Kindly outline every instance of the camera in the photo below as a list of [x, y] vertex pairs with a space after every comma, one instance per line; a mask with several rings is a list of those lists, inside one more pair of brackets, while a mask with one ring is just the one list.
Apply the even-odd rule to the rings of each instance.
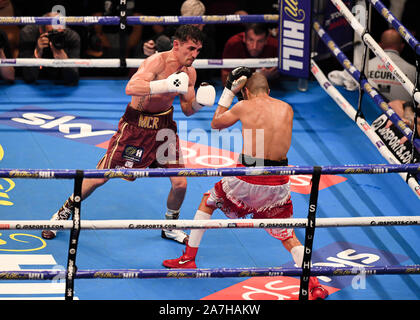
[[64, 36], [64, 32], [61, 32], [56, 30], [52, 30], [48, 32], [47, 36], [50, 42], [51, 41], [53, 45], [56, 49], [63, 49], [64, 47], [65, 40]]

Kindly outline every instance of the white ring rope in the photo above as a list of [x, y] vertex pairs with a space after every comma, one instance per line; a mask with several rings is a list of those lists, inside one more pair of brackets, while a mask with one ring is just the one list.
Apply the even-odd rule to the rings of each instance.
[[[0, 67], [4, 66], [25, 67], [38, 67], [38, 66], [59, 68], [66, 67], [93, 68], [117, 68], [121, 66], [121, 62], [120, 59], [54, 59], [19, 58], [15, 59], [0, 59]], [[278, 65], [278, 58], [266, 58], [262, 59], [198, 59], [193, 62], [193, 67], [200, 69], [211, 69], [234, 68], [240, 65], [251, 68], [273, 67]], [[126, 61], [128, 68], [138, 68], [144, 59], [127, 58]]]
[[[306, 228], [308, 223], [308, 218], [289, 218], [285, 219], [226, 219], [204, 220], [175, 220], [171, 221], [165, 220], [80, 220], [80, 229], [100, 230], [111, 229], [165, 229], [169, 228], [174, 229], [217, 229], [226, 228], [230, 229], [257, 228]], [[361, 217], [339, 218], [317, 218], [315, 224], [316, 228], [323, 227], [345, 227], [368, 226], [387, 226], [396, 225], [401, 226], [420, 225], [420, 216], [388, 216], [384, 217]], [[29, 220], [4, 220], [0, 222], [0, 230], [32, 230], [47, 229], [56, 230], [71, 229], [73, 226], [73, 221]]]
[[[67, 221], [41, 220], [0, 220], [0, 230], [39, 230], [43, 229], [60, 230], [66, 229], [71, 230], [70, 246], [66, 279], [66, 300], [73, 299], [73, 281], [76, 273], [75, 260], [79, 228], [92, 230], [107, 229], [149, 230], [160, 229], [216, 229], [227, 228], [232, 229], [255, 228], [273, 229], [280, 228], [350, 227], [371, 226], [405, 226], [420, 225], [420, 216], [357, 217], [345, 218], [318, 218], [315, 222], [307, 218], [269, 219], [177, 220], [79, 220], [79, 206], [72, 220]], [[94, 59], [0, 59], [0, 66], [29, 67], [47, 67], [118, 68], [123, 67], [134, 68], [139, 66], [145, 59]], [[356, 112], [351, 106], [331, 84], [326, 88], [323, 84], [329, 83], [322, 71], [318, 67], [318, 72], [312, 71], [320, 84], [349, 117], [355, 121], [359, 127], [369, 138], [383, 156], [391, 163], [399, 163], [386, 147], [381, 149], [375, 142], [381, 141], [365, 120], [355, 117]], [[404, 88], [412, 94], [418, 103], [420, 99], [420, 92], [414, 93], [414, 86], [395, 64], [372, 39], [350, 13], [351, 17], [349, 21], [351, 25], [377, 56], [381, 58], [387, 67], [402, 84]], [[239, 65], [254, 68], [278, 66], [278, 58], [269, 59], [197, 59], [192, 66], [198, 69], [210, 69], [233, 68]], [[348, 21], [348, 16], [341, 11], [348, 10], [340, 0], [331, 0]], [[401, 178], [407, 177], [407, 173], [399, 172]], [[412, 190], [415, 184], [407, 180]], [[80, 179], [80, 171], [75, 182], [77, 184]], [[311, 66], [317, 68], [315, 62], [311, 61]], [[306, 270], [302, 265], [302, 274]], [[308, 246], [305, 242], [305, 251]], [[70, 258], [70, 253], [75, 256]], [[413, 179], [418, 188], [417, 182]]]
[[367, 34], [364, 27], [359, 23], [355, 17], [347, 7], [341, 0], [331, 0], [338, 10], [345, 18], [349, 23], [355, 31], [369, 47], [375, 55], [379, 57], [387, 68], [401, 84], [410, 95], [412, 95], [417, 103], [420, 103], [420, 92], [413, 93], [415, 89], [414, 85], [395, 63], [384, 51], [368, 32]]
[[[380, 138], [363, 117], [356, 117], [356, 111], [353, 107], [330, 82], [316, 63], [311, 59], [311, 71], [321, 86], [337, 104], [349, 117], [351, 119], [356, 122], [361, 131], [365, 134], [380, 153], [390, 164], [402, 164], [398, 160], [385, 145]], [[401, 177], [410, 187], [420, 200], [420, 186], [414, 177], [410, 176], [408, 180], [407, 179], [408, 174], [403, 172], [398, 173]]]

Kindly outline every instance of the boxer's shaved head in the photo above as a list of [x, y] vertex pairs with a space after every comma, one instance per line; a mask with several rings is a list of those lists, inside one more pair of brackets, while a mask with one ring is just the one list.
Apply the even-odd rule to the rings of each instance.
[[247, 80], [247, 82], [245, 86], [252, 94], [256, 94], [260, 92], [263, 92], [268, 93], [269, 91], [269, 87], [267, 79], [262, 73], [258, 72], [254, 72], [251, 77]]

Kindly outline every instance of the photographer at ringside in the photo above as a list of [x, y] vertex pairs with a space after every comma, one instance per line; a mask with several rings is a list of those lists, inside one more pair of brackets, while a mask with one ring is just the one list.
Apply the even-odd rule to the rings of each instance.
[[[21, 29], [20, 35], [19, 52], [19, 58], [30, 58], [59, 59], [80, 58], [80, 36], [74, 31], [61, 25], [27, 25]], [[79, 80], [79, 73], [78, 68], [72, 67], [65, 67], [61, 68], [53, 67], [22, 67], [22, 74], [23, 78], [26, 83], [32, 83], [41, 78], [54, 80], [56, 84], [73, 85], [77, 85]], [[53, 17], [58, 16], [57, 13], [47, 13], [43, 17]]]
[[[3, 30], [0, 30], [0, 59], [11, 59], [12, 57], [10, 46], [7, 35]], [[0, 69], [0, 79], [4, 79], [7, 83], [13, 83], [15, 80], [15, 70], [13, 66], [1, 66]]]

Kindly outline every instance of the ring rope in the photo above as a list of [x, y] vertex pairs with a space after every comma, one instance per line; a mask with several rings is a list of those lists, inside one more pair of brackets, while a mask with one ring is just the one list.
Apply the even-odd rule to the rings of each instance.
[[[91, 68], [117, 68], [122, 67], [121, 64], [120, 59], [115, 58], [97, 59], [66, 59], [22, 58], [18, 58], [14, 59], [0, 59], [0, 67], [4, 66], [25, 67], [40, 67], [38, 66], [59, 68], [66, 67]], [[251, 68], [273, 67], [277, 66], [278, 58], [265, 58], [263, 59], [197, 59], [193, 62], [192, 66], [198, 69], [209, 69], [232, 68], [236, 67], [239, 65]], [[138, 68], [139, 66], [145, 59], [127, 58], [125, 67], [132, 68]]]
[[[157, 23], [161, 25], [198, 24], [261, 23], [278, 23], [279, 15], [268, 14], [264, 15], [222, 15], [200, 16], [130, 16], [126, 17], [126, 25], [153, 25]], [[136, 68], [145, 60], [143, 59], [128, 58], [123, 61], [120, 59], [47, 59], [23, 58], [5, 59], [0, 60], [0, 67], [4, 66], [25, 67], [54, 67], [58, 68], [67, 67], [106, 68], [117, 68], [121, 67]], [[26, 25], [30, 24], [43, 25], [47, 25], [51, 24], [56, 25], [90, 25], [94, 24], [105, 25], [121, 25], [120, 17], [116, 16], [107, 17], [89, 16], [80, 17], [62, 16], [57, 17], [0, 17], [0, 25]], [[269, 58], [267, 59], [198, 59], [194, 61], [193, 66], [198, 69], [209, 69], [232, 68], [241, 65], [251, 68], [270, 67], [278, 66], [278, 58]]]
[[380, 94], [371, 86], [367, 80], [361, 79], [360, 75], [360, 71], [353, 65], [347, 57], [338, 47], [332, 39], [328, 34], [321, 26], [318, 22], [314, 22], [313, 26], [317, 33], [321, 39], [336, 57], [341, 64], [353, 77], [357, 81], [361, 84], [363, 88], [369, 95], [373, 100], [383, 111], [392, 122], [394, 123], [401, 133], [411, 141], [413, 141], [413, 144], [420, 153], [420, 141], [417, 139], [412, 139], [413, 135], [413, 131], [408, 127], [394, 111], [382, 98]]
[[[320, 85], [324, 90], [337, 104], [348, 116], [351, 119], [356, 123], [359, 128], [369, 139], [383, 157], [385, 159], [390, 163], [400, 163], [398, 159], [391, 152], [364, 118], [360, 117], [356, 117], [357, 112], [354, 107], [350, 104], [327, 78], [314, 60], [311, 60], [311, 71], [314, 76]], [[420, 186], [414, 177], [406, 173], [400, 172], [399, 174], [404, 181], [408, 184], [411, 189], [417, 196], [420, 200]]]
[[[220, 24], [255, 23], [278, 23], [279, 19], [279, 14], [252, 14], [248, 15], [214, 15], [192, 16], [126, 16], [126, 25], [153, 25], [157, 24], [162, 25], [201, 24]], [[0, 17], [0, 25], [59, 25], [118, 25], [120, 24], [120, 16], [69, 16], [47, 17], [36, 17], [32, 16], [18, 17], [4, 17]]]
[[417, 55], [420, 55], [420, 51], [419, 42], [404, 25], [403, 25], [381, 1], [377, 0], [369, 0], [378, 12], [380, 14], [392, 25], [394, 29], [398, 31], [402, 37], [413, 49]]
[[[414, 85], [395, 63], [384, 51], [368, 32], [366, 32], [365, 28], [359, 23], [355, 17], [347, 7], [341, 0], [331, 0], [338, 10], [345, 18], [353, 28], [356, 33], [360, 36], [363, 41], [373, 52], [377, 56], [383, 61], [386, 67], [394, 76], [401, 84], [404, 88], [409, 94], [413, 94], [415, 87]], [[416, 102], [420, 104], [420, 92], [416, 92], [413, 96]]]
[[[268, 268], [209, 268], [187, 269], [123, 269], [119, 270], [113, 269], [78, 270], [74, 275], [74, 279], [137, 279], [166, 278], [216, 278], [235, 277], [302, 276], [302, 268], [266, 267]], [[420, 274], [420, 265], [409, 265], [405, 266], [359, 267], [311, 267], [311, 276], [352, 276], [360, 274], [366, 275], [415, 274]], [[36, 270], [19, 270], [17, 271], [0, 271], [0, 280], [56, 280], [65, 279], [66, 275], [64, 271], [60, 270], [46, 270], [42, 271]]]
[[[277, 228], [306, 228], [308, 225], [308, 219], [304, 218], [289, 218], [285, 219], [215, 219], [210, 221], [206, 220], [176, 220], [168, 222], [168, 220], [80, 220], [80, 229], [91, 230], [119, 230], [123, 229], [132, 230], [159, 229], [212, 229]], [[401, 226], [420, 225], [420, 216], [387, 216], [385, 217], [358, 217], [336, 218], [317, 218], [315, 222], [317, 228], [339, 227], [384, 226]], [[73, 221], [29, 220], [0, 220], [0, 230], [40, 230], [44, 229], [59, 230], [73, 229]]]
[[[168, 169], [164, 168], [143, 169], [91, 169], [81, 170], [84, 174], [84, 178], [131, 178], [187, 176], [192, 177], [238, 176], [283, 175], [297, 175], [304, 174], [308, 175], [314, 173], [314, 167], [310, 166], [301, 166], [285, 167], [280, 166], [276, 167], [246, 167], [224, 168], [172, 168]], [[359, 165], [327, 166], [320, 166], [321, 174], [380, 174], [406, 172], [416, 174], [420, 173], [420, 163], [410, 163], [408, 164], [381, 164]], [[0, 178], [59, 179], [73, 179], [77, 177], [77, 170], [69, 169], [0, 169]]]
[[[147, 273], [149, 277], [154, 275], [160, 271], [162, 271], [161, 275], [165, 277], [190, 277], [188, 274], [190, 270], [194, 275], [192, 277], [211, 277], [211, 273], [203, 273], [204, 270], [212, 270], [208, 269], [186, 270], [185, 269], [179, 270], [146, 270], [140, 269], [138, 274], [141, 274], [142, 271]], [[169, 175], [164, 175], [160, 172], [157, 176], [171, 176], [175, 175], [196, 176], [213, 176], [217, 175], [221, 176], [226, 175], [240, 175], [242, 174], [230, 171], [225, 172], [214, 170], [207, 170], [200, 173], [198, 170], [183, 172], [174, 170], [176, 171], [169, 172]], [[371, 165], [370, 168], [355, 169], [361, 171], [348, 171], [350, 167], [345, 168], [346, 172], [342, 173], [390, 173], [394, 170], [394, 172], [402, 172], [401, 169], [408, 171], [413, 171], [418, 172], [420, 169], [418, 166], [414, 167], [404, 167], [392, 168], [391, 171], [388, 171], [389, 168], [384, 168], [383, 166], [379, 168]], [[14, 177], [33, 178], [35, 177], [40, 178], [58, 178], [55, 175], [55, 171], [49, 170], [37, 170], [33, 171], [32, 169], [25, 172], [19, 170], [14, 170]], [[91, 172], [93, 176], [99, 174], [104, 174], [108, 173], [108, 177], [114, 178], [123, 176], [124, 178], [127, 174], [135, 177], [154, 176], [152, 172], [146, 171], [141, 171], [137, 170], [134, 172], [129, 170], [121, 172], [122, 171], [113, 171], [99, 172], [96, 170]], [[252, 276], [261, 274], [270, 270], [270, 275], [280, 275], [279, 274], [273, 274], [273, 270], [277, 270], [279, 268], [266, 268], [266, 270], [257, 269], [253, 268], [248, 268], [244, 269], [222, 269], [232, 271], [231, 273], [226, 276], [231, 276], [236, 272], [241, 272], [240, 275], [234, 275], [237, 276]], [[287, 174], [291, 174], [286, 172], [291, 172], [290, 168], [282, 169], [286, 171], [281, 173], [278, 172], [274, 173], [269, 170], [271, 168], [252, 168], [254, 171], [257, 170], [257, 173], [244, 171], [243, 175], [254, 175]], [[72, 269], [68, 268], [66, 272], [61, 272], [62, 278], [66, 278], [67, 280], [77, 278], [85, 271], [77, 271], [73, 267]], [[170, 24], [191, 23], [201, 23], [195, 21], [187, 22], [184, 21], [180, 22], [179, 19], [174, 19], [170, 22], [171, 18], [177, 18], [175, 17], [162, 17], [163, 20], [158, 22], [161, 24]], [[85, 175], [85, 173], [89, 174], [89, 171], [84, 171], [76, 170], [76, 177], [74, 172], [69, 172], [74, 176], [70, 177], [65, 173], [63, 178], [77, 178], [77, 174]], [[158, 21], [141, 21], [142, 18], [136, 17], [137, 21], [132, 24], [156, 24]], [[222, 16], [225, 17], [221, 19], [215, 18], [212, 22], [206, 21], [200, 22], [203, 23], [227, 23], [222, 19], [226, 19], [230, 16]], [[107, 270], [100, 271], [96, 270], [96, 272], [100, 272], [104, 271], [107, 272], [105, 278], [114, 278], [119, 276], [111, 273]], [[136, 271], [130, 275], [129, 273], [122, 274], [124, 278], [132, 278], [137, 276]], [[412, 273], [420, 273], [418, 266], [410, 266]], [[322, 172], [323, 168], [317, 166], [318, 174], [332, 174], [328, 173]], [[298, 271], [301, 276], [304, 270], [299, 268], [291, 271], [292, 272]], [[8, 278], [14, 274], [7, 271], [3, 274]], [[119, 24], [121, 20], [121, 17], [116, 17], [115, 24]], [[235, 19], [235, 23], [245, 22], [245, 20], [241, 20], [241, 18]], [[311, 274], [316, 275], [317, 269], [312, 267]], [[399, 270], [395, 272], [400, 273], [405, 272], [400, 269], [408, 267], [399, 267], [398, 265]], [[385, 267], [387, 273], [394, 267]], [[224, 276], [227, 273], [219, 272], [219, 276]], [[343, 273], [349, 274], [351, 271], [342, 270]], [[74, 229], [74, 221], [70, 221], [72, 224], [72, 232]], [[370, 270], [371, 274], [377, 273], [375, 270]], [[118, 270], [115, 272], [124, 272], [128, 270]], [[274, 15], [269, 16], [276, 16], [276, 20], [271, 22], [277, 22], [278, 16]], [[70, 292], [69, 296], [72, 297], [74, 293]], [[51, 24], [51, 22], [45, 22], [44, 20], [44, 24]], [[310, 168], [313, 174], [314, 167]], [[128, 17], [127, 19], [127, 24], [130, 24]], [[15, 274], [17, 278], [20, 279], [18, 274]], [[78, 227], [82, 228], [81, 223]], [[267, 22], [265, 18], [264, 17], [264, 22]], [[9, 176], [12, 172], [8, 172]], [[239, 223], [243, 224], [243, 220]], [[418, 220], [417, 222], [412, 224], [418, 224]], [[85, 272], [93, 272], [88, 270]], [[23, 23], [28, 25], [28, 22]], [[88, 175], [83, 177], [88, 178]], [[331, 271], [336, 273], [336, 270]], [[122, 65], [120, 61], [119, 66]], [[335, 171], [338, 168], [334, 168]], [[164, 223], [167, 223], [166, 219]], [[305, 224], [308, 222], [305, 220]], [[220, 269], [214, 269], [219, 271]], [[133, 271], [132, 269], [127, 271]], [[297, 173], [291, 173], [294, 174], [299, 174]], [[86, 277], [91, 277], [90, 275]], [[404, 270], [407, 272], [407, 269]], [[35, 18], [32, 20], [36, 20]], [[67, 18], [63, 19], [66, 20]], [[327, 271], [330, 272], [331, 270]], [[194, 17], [196, 19], [198, 18]], [[337, 274], [333, 273], [335, 275]]]

